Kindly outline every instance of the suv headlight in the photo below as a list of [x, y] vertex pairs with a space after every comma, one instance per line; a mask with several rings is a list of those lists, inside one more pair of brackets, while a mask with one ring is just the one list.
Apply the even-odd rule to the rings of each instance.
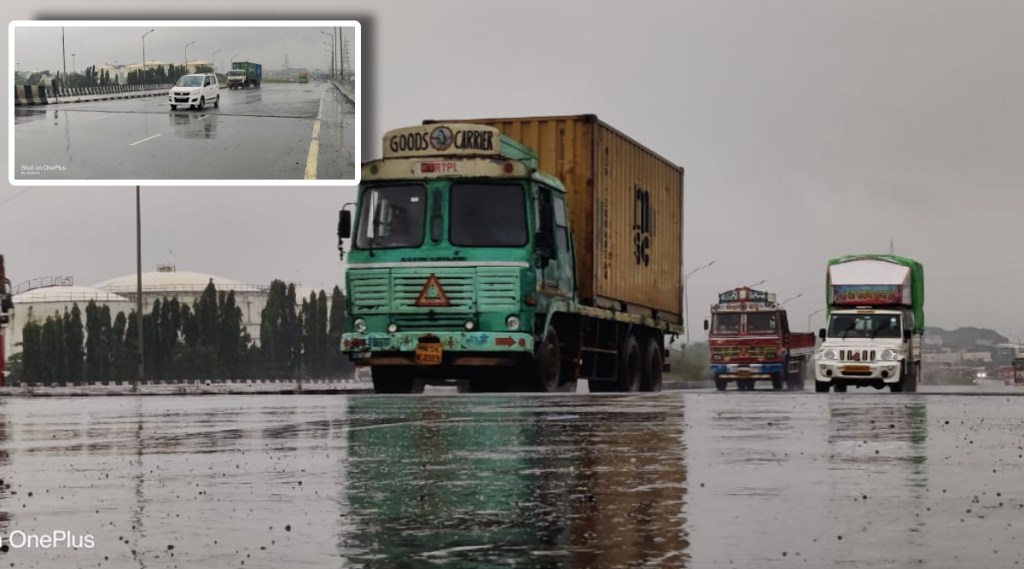
[[832, 360], [836, 359], [836, 354], [835, 350], [831, 349], [824, 349], [820, 354], [821, 359], [826, 360]]
[[898, 359], [899, 352], [895, 350], [891, 349], [885, 349], [880, 354], [880, 359], [883, 361], [892, 361]]
[[365, 332], [367, 327], [365, 320], [361, 318], [356, 318], [353, 323], [354, 328], [357, 332], [361, 333]]

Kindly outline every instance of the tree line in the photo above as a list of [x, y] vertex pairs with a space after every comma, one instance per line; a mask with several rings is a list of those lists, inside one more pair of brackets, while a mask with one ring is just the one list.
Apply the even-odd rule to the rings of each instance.
[[[109, 70], [99, 70], [94, 66], [89, 66], [81, 73], [77, 72], [66, 74], [57, 71], [52, 82], [54, 89], [91, 87], [98, 86], [117, 86], [121, 84], [117, 73], [111, 74]], [[125, 76], [124, 85], [150, 85], [176, 83], [180, 77], [190, 73], [185, 65], [169, 64], [165, 66], [159, 65], [148, 66], [144, 69], [129, 71]], [[37, 84], [41, 82], [43, 77], [49, 75], [49, 71], [32, 73], [28, 79], [16, 84]], [[208, 65], [196, 65], [194, 73], [213, 73], [213, 68]]]
[[[353, 371], [352, 363], [340, 351], [340, 341], [345, 325], [345, 298], [336, 285], [329, 299], [323, 289], [298, 302], [294, 285], [275, 279], [270, 287], [266, 305], [262, 311], [258, 345], [246, 330], [242, 310], [236, 303], [234, 291], [218, 291], [211, 281], [199, 297], [190, 305], [174, 297], [155, 300], [142, 322], [145, 379], [163, 380], [350, 377]], [[69, 310], [49, 316], [42, 322], [29, 322], [23, 327], [22, 352], [11, 358], [13, 380], [28, 382], [129, 381], [138, 378], [138, 320], [134, 311], [112, 315], [109, 307], [90, 301], [85, 308], [85, 322], [77, 302]]]

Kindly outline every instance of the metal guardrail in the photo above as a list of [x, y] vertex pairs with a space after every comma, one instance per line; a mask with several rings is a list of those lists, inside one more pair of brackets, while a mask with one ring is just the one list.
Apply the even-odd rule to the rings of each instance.
[[13, 295], [17, 295], [34, 289], [55, 286], [74, 286], [74, 278], [70, 276], [49, 276], [34, 278], [20, 283], [13, 288]]

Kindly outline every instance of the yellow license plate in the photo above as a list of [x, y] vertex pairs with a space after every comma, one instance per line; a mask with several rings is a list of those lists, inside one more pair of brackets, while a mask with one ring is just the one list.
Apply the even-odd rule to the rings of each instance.
[[747, 377], [751, 375], [751, 371], [742, 369], [736, 371], [736, 375], [740, 377]]
[[440, 343], [422, 343], [417, 345], [415, 352], [415, 363], [418, 365], [438, 365], [442, 363], [443, 348]]
[[870, 367], [865, 365], [847, 365], [843, 367], [843, 371], [846, 372], [863, 373], [870, 372]]

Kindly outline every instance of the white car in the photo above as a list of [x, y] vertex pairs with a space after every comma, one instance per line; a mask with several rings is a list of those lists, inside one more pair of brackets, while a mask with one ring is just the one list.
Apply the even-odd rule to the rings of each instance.
[[169, 92], [169, 101], [171, 109], [175, 110], [178, 105], [188, 104], [190, 109], [195, 108], [202, 110], [207, 103], [212, 102], [215, 107], [219, 107], [219, 84], [216, 76], [211, 73], [202, 73], [198, 74], [190, 74], [181, 76], [176, 84]]

